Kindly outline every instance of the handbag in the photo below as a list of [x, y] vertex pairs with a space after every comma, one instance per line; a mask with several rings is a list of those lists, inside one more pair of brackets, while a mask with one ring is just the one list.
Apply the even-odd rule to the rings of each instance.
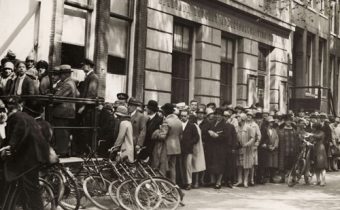
[[49, 164], [55, 164], [59, 162], [59, 160], [58, 156], [55, 151], [50, 145], [49, 147]]

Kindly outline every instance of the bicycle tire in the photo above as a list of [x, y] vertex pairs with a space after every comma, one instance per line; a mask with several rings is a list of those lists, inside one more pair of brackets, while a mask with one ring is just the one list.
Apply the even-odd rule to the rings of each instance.
[[110, 205], [113, 202], [108, 194], [108, 188], [110, 184], [110, 182], [109, 181], [98, 176], [89, 176], [84, 180], [83, 184], [83, 188], [85, 196], [97, 207], [103, 210], [109, 210], [105, 203], [104, 205], [102, 200], [104, 199], [104, 203], [106, 201], [110, 201]]
[[[135, 194], [135, 198], [138, 206], [144, 210], [167, 209], [173, 210], [178, 208], [181, 201], [181, 195], [177, 187], [173, 183], [166, 179], [162, 178], [156, 178], [149, 179], [145, 180], [138, 185]], [[150, 201], [150, 198], [156, 199]], [[163, 196], [167, 196], [166, 198]], [[149, 204], [152, 203], [152, 205]]]
[[54, 194], [56, 198], [56, 202], [58, 203], [61, 199], [63, 196], [65, 188], [63, 177], [61, 173], [61, 172], [54, 170], [53, 171], [49, 171], [47, 175], [43, 179], [49, 183], [53, 190]]
[[71, 173], [61, 166], [60, 169], [62, 175], [64, 180], [64, 192], [62, 197], [59, 201], [58, 203], [61, 208], [65, 210], [78, 210], [80, 206], [80, 194], [77, 183], [73, 175], [74, 174], [69, 174]]
[[119, 202], [117, 198], [117, 190], [119, 186], [122, 182], [120, 180], [116, 180], [112, 182], [111, 183], [109, 187], [109, 194], [112, 200], [117, 206], [118, 207], [120, 206]]
[[[43, 179], [39, 178], [39, 182], [41, 197], [43, 202], [43, 206], [44, 210], [56, 210], [57, 207], [53, 190], [49, 183]], [[18, 186], [14, 190], [13, 194], [10, 199], [9, 204], [6, 208], [8, 210], [21, 210], [25, 209], [20, 202], [22, 201], [21, 192], [21, 191]]]
[[134, 191], [136, 189], [137, 185], [133, 180], [127, 180], [123, 182], [122, 182], [118, 188], [117, 189], [117, 198], [120, 205], [123, 209], [128, 210], [140, 210], [139, 206], [138, 205], [135, 200]]

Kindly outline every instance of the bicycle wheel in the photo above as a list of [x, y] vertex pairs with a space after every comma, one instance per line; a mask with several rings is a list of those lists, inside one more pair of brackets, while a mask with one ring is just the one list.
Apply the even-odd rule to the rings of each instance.
[[118, 208], [120, 204], [119, 203], [117, 197], [117, 190], [119, 186], [122, 182], [120, 180], [116, 180], [112, 182], [111, 183], [109, 187], [109, 194], [112, 200], [117, 206]]
[[62, 174], [60, 172], [56, 171], [50, 171], [43, 179], [49, 183], [53, 190], [54, 195], [56, 199], [56, 202], [59, 202], [61, 199], [64, 193], [65, 187], [63, 180]]
[[83, 189], [86, 197], [97, 207], [104, 210], [110, 209], [106, 206], [112, 205], [112, 201], [111, 198], [108, 193], [108, 188], [110, 184], [110, 182], [109, 181], [98, 176], [89, 176], [84, 180], [83, 185]]
[[128, 210], [137, 210], [141, 209], [136, 202], [134, 194], [136, 189], [137, 185], [133, 180], [127, 180], [120, 184], [120, 185], [117, 189], [117, 198], [120, 205], [123, 209]]
[[58, 203], [61, 208], [65, 210], [78, 210], [80, 206], [80, 193], [78, 187], [77, 182], [74, 177], [72, 173], [67, 170], [63, 169], [65, 168], [60, 168], [63, 177], [64, 187], [64, 192], [61, 198]]
[[171, 182], [163, 178], [154, 178], [145, 180], [139, 184], [135, 192], [135, 198], [137, 203], [141, 208], [145, 210], [162, 209], [177, 209], [181, 201], [181, 197], [178, 188]]
[[48, 182], [43, 179], [39, 179], [40, 189], [41, 196], [43, 201], [43, 205], [45, 210], [54, 210], [57, 208], [55, 194], [54, 196], [53, 188]]

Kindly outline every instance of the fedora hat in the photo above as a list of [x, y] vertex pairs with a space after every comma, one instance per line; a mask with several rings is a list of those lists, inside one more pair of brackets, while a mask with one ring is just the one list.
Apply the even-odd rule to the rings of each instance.
[[70, 65], [65, 64], [58, 67], [55, 67], [52, 72], [53, 74], [57, 74], [70, 73], [72, 72], [72, 69]]
[[265, 119], [269, 122], [274, 122], [275, 121], [273, 117], [274, 116], [269, 116]]
[[142, 103], [135, 98], [131, 97], [128, 101], [128, 105], [131, 105], [140, 106]]
[[117, 107], [115, 114], [118, 116], [125, 117], [129, 116], [127, 107], [121, 105]]

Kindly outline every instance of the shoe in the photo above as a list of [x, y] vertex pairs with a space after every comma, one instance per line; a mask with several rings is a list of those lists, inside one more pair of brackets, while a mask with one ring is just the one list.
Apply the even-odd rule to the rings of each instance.
[[189, 184], [183, 189], [187, 190], [191, 190], [192, 186], [191, 188], [191, 184]]
[[243, 184], [245, 188], [248, 188], [248, 184], [245, 183]]
[[194, 189], [198, 189], [199, 187], [199, 185], [197, 184], [195, 184], [191, 187]]
[[239, 183], [236, 183], [232, 186], [237, 187], [243, 186], [242, 185], [242, 183], [238, 182]]
[[255, 186], [255, 183], [254, 182], [250, 182], [249, 185], [250, 186]]
[[227, 183], [226, 186], [227, 187], [233, 189], [234, 187], [231, 183]]
[[221, 189], [221, 185], [220, 184], [216, 184], [214, 188], [215, 189]]

